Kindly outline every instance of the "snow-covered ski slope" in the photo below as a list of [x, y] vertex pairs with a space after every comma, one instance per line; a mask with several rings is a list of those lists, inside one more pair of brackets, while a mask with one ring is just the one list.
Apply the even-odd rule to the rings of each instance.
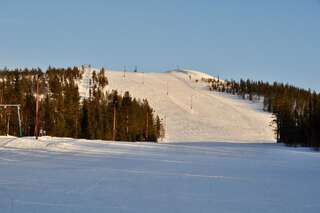
[[245, 144], [223, 143], [168, 143], [164, 144], [150, 143], [130, 143], [43, 137], [36, 141], [32, 138], [0, 137], [0, 213], [68, 213], [72, 212], [83, 213], [107, 212], [114, 213], [139, 213], [143, 212], [152, 213], [206, 213], [210, 212], [227, 213], [233, 212], [242, 213], [319, 213], [320, 179], [319, 152], [314, 152], [306, 148], [292, 148], [279, 144]]
[[[109, 84], [107, 88], [110, 91], [114, 89], [122, 93], [129, 91], [132, 96], [141, 99], [146, 98], [157, 114], [162, 118], [165, 125], [166, 133], [166, 137], [163, 141], [174, 142], [203, 141], [248, 142], [275, 142], [273, 128], [269, 125], [273, 122], [271, 114], [262, 111], [262, 105], [257, 103], [252, 103], [242, 100], [235, 96], [209, 91], [207, 83], [200, 80], [203, 78], [216, 78], [204, 73], [191, 70], [176, 70], [165, 72], [130, 72], [106, 70], [106, 74], [108, 78]], [[93, 70], [99, 69], [85, 68], [84, 77], [80, 86], [80, 94], [88, 94], [88, 82]]]

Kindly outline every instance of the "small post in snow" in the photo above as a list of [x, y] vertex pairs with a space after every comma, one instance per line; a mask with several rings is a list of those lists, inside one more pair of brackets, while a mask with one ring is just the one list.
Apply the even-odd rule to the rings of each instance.
[[167, 89], [166, 93], [168, 96], [168, 80], [166, 83], [166, 89]]

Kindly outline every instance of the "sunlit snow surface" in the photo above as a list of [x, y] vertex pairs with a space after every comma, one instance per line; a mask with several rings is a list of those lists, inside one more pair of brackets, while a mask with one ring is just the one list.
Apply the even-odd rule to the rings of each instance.
[[[254, 143], [275, 143], [274, 128], [271, 126], [273, 118], [271, 114], [263, 111], [261, 102], [257, 103], [241, 100], [239, 97], [216, 92], [209, 91], [208, 84], [202, 81], [203, 78], [209, 78], [214, 79], [215, 77], [209, 75], [198, 71], [190, 70], [177, 70], [161, 73], [155, 73], [129, 72], [106, 70], [106, 75], [110, 84], [104, 89], [109, 92], [116, 90], [122, 94], [128, 90], [133, 97], [141, 99], [147, 99], [151, 106], [163, 121], [166, 132], [166, 136], [164, 141], [171, 142], [216, 141]], [[93, 71], [97, 72], [100, 70], [91, 68], [84, 70], [83, 78], [79, 85], [79, 92], [82, 97], [89, 97], [90, 81]]]
[[167, 144], [133, 143], [92, 141], [43, 137], [37, 142], [30, 138], [19, 139], [7, 137], [0, 137], [0, 212], [60, 212], [138, 212], [158, 213], [183, 212], [242, 212], [246, 213], [277, 212], [285, 213], [302, 212], [320, 212], [320, 205], [319, 201], [320, 193], [320, 153], [302, 148], [290, 148], [277, 144], [244, 144], [222, 143], [187, 143]]

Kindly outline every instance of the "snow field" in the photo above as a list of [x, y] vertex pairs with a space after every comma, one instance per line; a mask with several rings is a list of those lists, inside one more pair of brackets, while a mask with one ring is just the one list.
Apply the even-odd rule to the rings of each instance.
[[254, 213], [259, 212], [263, 213], [272, 212], [295, 213], [301, 212], [316, 213], [320, 211], [318, 199], [320, 195], [320, 186], [318, 182], [320, 176], [319, 153], [303, 148], [289, 148], [279, 144], [246, 144], [224, 143], [174, 143], [166, 144], [111, 142], [42, 137], [37, 141], [31, 138], [0, 137], [0, 212], [101, 212], [147, 212], [151, 213], [174, 212], [198, 213], [205, 212], [217, 212], [222, 213], [233, 212]]

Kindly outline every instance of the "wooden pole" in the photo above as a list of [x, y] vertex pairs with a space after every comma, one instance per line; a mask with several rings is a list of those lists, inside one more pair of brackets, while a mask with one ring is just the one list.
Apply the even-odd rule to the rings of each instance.
[[36, 140], [38, 140], [39, 132], [39, 77], [37, 74], [36, 83], [36, 107], [35, 122], [35, 130], [34, 134], [36, 138]]
[[168, 96], [168, 82], [167, 80], [166, 85], [167, 93], [166, 93]]
[[113, 137], [112, 138], [114, 142], [116, 139], [116, 107], [114, 104], [113, 111]]
[[126, 114], [126, 133], [128, 138], [129, 132], [129, 112], [127, 111], [129, 111], [127, 107]]
[[20, 105], [18, 105], [17, 108], [18, 115], [19, 127], [19, 137], [22, 137], [22, 133], [21, 122], [20, 109]]
[[146, 120], [147, 118], [146, 123], [146, 140], [148, 140], [148, 135], [149, 121], [149, 112], [147, 109]]
[[7, 135], [9, 135], [10, 127], [10, 120], [11, 114], [9, 111], [9, 115], [7, 121]]

